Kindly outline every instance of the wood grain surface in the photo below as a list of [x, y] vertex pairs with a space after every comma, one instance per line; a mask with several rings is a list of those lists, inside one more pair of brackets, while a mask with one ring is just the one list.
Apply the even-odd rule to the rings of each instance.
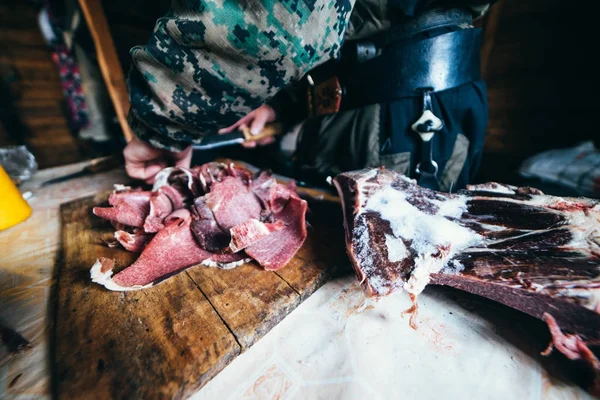
[[341, 210], [336, 203], [313, 201], [308, 203], [312, 211], [308, 220], [311, 225], [306, 243], [286, 268], [276, 272], [267, 272], [252, 262], [229, 271], [203, 267], [193, 267], [149, 289], [130, 292], [112, 292], [90, 281], [89, 269], [98, 256], [115, 258], [118, 265], [129, 265], [137, 256], [117, 248], [109, 248], [103, 244], [101, 238], [110, 238], [113, 230], [110, 224], [94, 216], [90, 209], [106, 200], [107, 194], [103, 194], [64, 204], [61, 208], [63, 243], [63, 256], [58, 266], [57, 303], [55, 315], [55, 343], [53, 389], [58, 398], [142, 399], [185, 398], [197, 391], [238, 355], [257, 341], [319, 287], [338, 266], [348, 264], [344, 249]]

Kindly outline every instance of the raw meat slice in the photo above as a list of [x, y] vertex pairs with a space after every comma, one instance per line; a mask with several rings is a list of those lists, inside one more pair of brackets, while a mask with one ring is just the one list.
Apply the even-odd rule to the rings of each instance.
[[173, 205], [169, 197], [163, 192], [162, 188], [152, 193], [150, 200], [150, 208], [149, 213], [144, 222], [144, 230], [149, 233], [154, 233], [164, 228], [163, 220], [173, 211]]
[[230, 229], [231, 240], [229, 244], [229, 247], [233, 253], [235, 253], [255, 243], [266, 236], [272, 233], [284, 228], [285, 225], [283, 221], [278, 221], [275, 223], [264, 223], [255, 219], [249, 219], [249, 220]]
[[242, 167], [237, 167], [234, 163], [231, 163], [227, 164], [228, 175], [239, 179], [247, 185], [251, 182], [252, 178], [252, 173], [248, 170], [247, 169]]
[[597, 358], [589, 351], [600, 347], [600, 203], [589, 199], [550, 197], [533, 188], [520, 188], [493, 183], [471, 186], [457, 194], [440, 193], [419, 187], [414, 181], [390, 171], [373, 169], [346, 173], [337, 176], [334, 181], [342, 200], [347, 250], [358, 277], [369, 296], [384, 296], [402, 287], [415, 296], [429, 283], [449, 286], [489, 298], [548, 322], [557, 349], [572, 359], [579, 357], [596, 370], [596, 378], [600, 377]]
[[269, 202], [269, 206], [271, 211], [276, 214], [283, 210], [286, 206], [290, 199], [294, 198], [299, 200], [300, 198], [297, 193], [286, 186], [279, 184], [277, 184], [272, 186], [270, 193]]
[[185, 197], [181, 193], [181, 192], [172, 186], [168, 185], [164, 185], [159, 190], [167, 196], [171, 202], [173, 210], [184, 208], [185, 204]]
[[271, 270], [283, 267], [302, 245], [306, 236], [305, 214], [307, 207], [292, 188], [278, 184], [269, 172], [258, 173], [254, 182], [249, 171], [230, 164], [211, 163], [188, 170], [183, 168], [168, 168], [158, 173], [152, 193], [122, 187], [108, 199], [113, 208], [96, 208], [97, 214], [113, 220], [113, 225], [120, 228], [115, 237], [129, 251], [143, 251], [138, 259], [130, 266], [112, 277], [113, 262], [109, 260], [98, 260], [91, 272], [93, 280], [112, 290], [133, 290], [150, 286], [194, 264], [224, 268], [231, 268], [250, 260], [245, 250], [251, 252], [258, 263]]
[[111, 278], [114, 261], [110, 264], [106, 259], [97, 261], [92, 268], [91, 275], [93, 281], [103, 285], [108, 289], [117, 291], [136, 290], [151, 286], [186, 268], [200, 264], [208, 266], [216, 266], [222, 268], [232, 268], [245, 262], [243, 255], [228, 255], [224, 257], [210, 253], [200, 248], [196, 242], [191, 232], [190, 227], [191, 217], [176, 224], [170, 224], [157, 233], [134, 263]]
[[281, 229], [266, 236], [245, 249], [245, 252], [267, 270], [276, 270], [285, 266], [297, 252], [305, 241], [307, 234], [305, 219], [305, 215], [307, 210], [307, 202], [297, 197], [291, 197], [284, 208], [275, 214], [276, 219], [283, 222], [286, 225]]
[[96, 216], [116, 222], [124, 225], [136, 227], [143, 227], [146, 217], [150, 211], [150, 199], [153, 192], [143, 191], [128, 190], [126, 191], [115, 192], [109, 196], [109, 204], [113, 207], [94, 207], [93, 212]]
[[278, 212], [285, 206], [290, 197], [299, 197], [294, 188], [296, 183], [290, 185], [289, 187], [278, 183], [272, 175], [270, 171], [260, 171], [250, 185], [250, 189], [260, 201], [265, 209], [271, 212]]
[[206, 206], [205, 197], [198, 197], [195, 201], [194, 205], [192, 208], [192, 218], [191, 229], [195, 237], [201, 248], [211, 252], [218, 252], [227, 247], [231, 239], [229, 231], [221, 228], [217, 222], [211, 210]]
[[117, 230], [114, 235], [115, 239], [127, 250], [133, 252], [141, 252], [154, 235], [153, 234], [139, 233], [132, 233], [121, 230]]
[[212, 212], [217, 223], [224, 230], [229, 230], [235, 226], [243, 223], [249, 219], [256, 219], [260, 218], [262, 208], [258, 199], [245, 183], [241, 180], [232, 176], [228, 176], [217, 182], [212, 185], [209, 193], [204, 196], [205, 202], [207, 206]]
[[108, 201], [110, 205], [115, 206], [123, 202], [127, 202], [131, 204], [136, 204], [143, 205], [147, 203], [152, 193], [148, 191], [143, 191], [140, 189], [132, 189], [128, 187], [124, 187], [119, 189], [114, 190], [109, 197]]
[[164, 169], [157, 174], [155, 178], [155, 182], [153, 186], [153, 191], [157, 191], [161, 187], [168, 185], [173, 187], [181, 194], [184, 199], [191, 199], [202, 194], [203, 193], [197, 171], [181, 167], [170, 167]]
[[181, 208], [183, 209], [178, 209], [174, 211], [165, 218], [164, 222], [165, 226], [167, 226], [173, 223], [177, 223], [182, 220], [185, 220], [190, 217], [191, 213], [188, 209], [185, 209]]
[[247, 185], [250, 181], [252, 176], [250, 172], [244, 168], [237, 167], [232, 163], [227, 164], [218, 162], [211, 162], [199, 166], [193, 167], [192, 170], [198, 174], [199, 180], [204, 193], [208, 193], [213, 183], [220, 182], [227, 176], [238, 178]]
[[181, 209], [185, 206], [185, 199], [181, 192], [172, 186], [168, 185], [164, 185], [153, 191], [150, 200], [150, 209], [144, 224], [144, 230], [149, 233], [154, 233], [164, 228], [164, 219], [176, 210]]
[[266, 210], [270, 208], [269, 202], [270, 204], [271, 191], [272, 187], [277, 184], [276, 180], [272, 175], [270, 171], [260, 171], [255, 177], [250, 184], [250, 188], [253, 193], [257, 196], [263, 205]]

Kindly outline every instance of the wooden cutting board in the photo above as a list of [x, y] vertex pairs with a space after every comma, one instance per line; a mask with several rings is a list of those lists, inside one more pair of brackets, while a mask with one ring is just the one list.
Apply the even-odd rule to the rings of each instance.
[[[98, 257], [116, 258], [118, 265], [129, 265], [137, 255], [117, 248], [108, 248], [99, 238], [112, 238], [113, 229], [110, 223], [92, 215], [92, 208], [107, 201], [108, 192], [64, 204], [61, 208], [63, 247], [62, 259], [58, 262], [55, 325], [53, 352], [53, 391], [58, 398], [99, 399], [113, 398], [124, 399], [185, 398], [196, 392], [236, 357], [251, 346], [324, 283], [339, 266], [347, 266], [349, 262], [345, 253], [341, 208], [335, 201], [309, 201], [309, 233], [305, 244], [286, 267], [276, 272], [268, 272], [252, 263], [230, 270], [222, 270], [200, 266], [191, 268], [150, 289], [128, 292], [112, 292], [90, 281], [89, 269]], [[325, 194], [312, 191], [311, 195], [332, 199]]]

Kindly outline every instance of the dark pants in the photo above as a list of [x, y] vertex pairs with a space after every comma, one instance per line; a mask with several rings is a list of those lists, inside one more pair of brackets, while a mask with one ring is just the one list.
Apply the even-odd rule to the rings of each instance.
[[[194, 163], [206, 162], [220, 156], [246, 161], [260, 168], [267, 168], [315, 186], [327, 187], [326, 178], [347, 171], [382, 166], [419, 180], [420, 176], [414, 171], [421, 160], [421, 139], [410, 127], [422, 114], [422, 100], [419, 96], [399, 99], [389, 103], [371, 105], [330, 115], [310, 118], [303, 122], [296, 154], [291, 159], [283, 157], [278, 151], [278, 144], [250, 149], [234, 146], [209, 152], [195, 152]], [[445, 123], [442, 130], [436, 133], [433, 140], [433, 159], [439, 166], [436, 185], [421, 181], [421, 185], [443, 191], [454, 191], [465, 187], [475, 176], [481, 159], [488, 117], [487, 91], [483, 81], [476, 81], [451, 89], [431, 94], [433, 113]]]
[[[344, 171], [383, 166], [419, 180], [419, 175], [414, 171], [421, 160], [421, 139], [410, 127], [421, 116], [423, 104], [421, 97], [406, 97], [387, 103], [372, 105], [331, 115], [312, 118], [304, 123], [295, 162], [295, 174], [300, 179], [321, 184], [326, 178]], [[474, 176], [480, 163], [488, 117], [488, 107], [486, 89], [483, 81], [475, 81], [444, 91], [431, 93], [433, 113], [445, 123], [442, 130], [436, 133], [433, 140], [433, 159], [439, 166], [436, 185], [421, 181], [425, 185], [443, 191], [454, 191], [465, 186]]]

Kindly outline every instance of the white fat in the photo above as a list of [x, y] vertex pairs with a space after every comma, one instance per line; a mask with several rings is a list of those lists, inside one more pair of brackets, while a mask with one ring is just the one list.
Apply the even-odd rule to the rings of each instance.
[[388, 260], [391, 262], [396, 262], [401, 261], [406, 258], [409, 254], [407, 249], [403, 241], [391, 235], [386, 234], [386, 244], [388, 256]]
[[467, 211], [467, 200], [466, 196], [456, 196], [456, 197], [443, 201], [430, 200], [431, 203], [435, 205], [439, 208], [437, 215], [445, 217], [460, 218], [463, 213]]
[[207, 185], [206, 180], [203, 174], [199, 173], [201, 174], [197, 174], [199, 175], [199, 179], [203, 188], [207, 188]]
[[168, 179], [173, 169], [173, 167], [169, 167], [162, 170], [155, 176], [155, 180], [152, 191], [155, 191], [159, 189], [159, 188], [168, 184]]
[[[480, 236], [468, 229], [448, 220], [440, 215], [431, 215], [423, 212], [408, 202], [404, 194], [388, 186], [375, 194], [367, 203], [365, 207], [366, 210], [378, 212], [382, 218], [389, 222], [395, 237], [412, 241], [410, 247], [418, 254], [433, 254], [438, 252], [438, 247], [450, 245], [452, 251], [456, 252], [481, 240]], [[461, 203], [455, 202], [456, 207]]]
[[209, 259], [205, 260], [201, 263], [201, 265], [209, 267], [217, 268], [226, 270], [235, 268], [251, 261], [251, 259], [250, 258], [246, 258], [239, 261], [228, 263], [220, 263]]
[[451, 260], [451, 261], [447, 263], [443, 270], [444, 274], [457, 274], [464, 270], [464, 268], [465, 268], [463, 264], [457, 260]]
[[356, 226], [352, 241], [353, 241], [353, 247], [356, 253], [356, 258], [361, 261], [361, 266], [365, 275], [369, 275], [374, 269], [374, 260], [372, 250], [372, 245], [368, 229], [365, 224], [358, 224]]
[[482, 191], [499, 193], [514, 194], [516, 193], [517, 187], [509, 185], [502, 184], [491, 182], [490, 183], [474, 185], [467, 185], [467, 190], [473, 190], [477, 191], [478, 190]]
[[477, 221], [477, 224], [483, 229], [487, 231], [496, 232], [502, 231], [506, 230], [506, 227], [501, 225], [497, 225], [487, 224], [480, 221]]
[[[448, 205], [434, 204], [440, 208], [440, 214], [432, 215], [423, 212], [408, 202], [404, 193], [397, 191], [390, 186], [386, 186], [371, 197], [365, 205], [364, 210], [378, 212], [382, 219], [389, 221], [393, 236], [410, 242], [410, 248], [414, 254], [419, 254], [415, 259], [415, 267], [411, 277], [404, 286], [410, 293], [419, 294], [429, 281], [429, 274], [439, 272], [454, 255], [464, 249], [482, 241], [482, 237], [474, 232], [447, 219], [443, 216], [459, 217], [466, 209], [466, 198], [460, 196], [454, 199], [448, 200]], [[440, 255], [440, 248], [447, 247], [448, 251]], [[370, 265], [366, 259], [365, 265]]]
[[374, 275], [369, 276], [368, 281], [369, 286], [373, 289], [373, 294], [377, 297], [382, 296], [386, 294], [394, 291], [397, 289], [402, 287], [402, 281], [395, 281], [391, 282], [384, 278], [379, 275], [374, 274]]
[[403, 286], [406, 291], [415, 295], [417, 295], [421, 293], [430, 281], [430, 273], [439, 272], [444, 266], [445, 260], [439, 258], [435, 258], [428, 254], [425, 255], [420, 255], [415, 258], [415, 267], [408, 280]]
[[102, 264], [98, 258], [90, 270], [90, 275], [93, 282], [97, 283], [103, 286], [107, 289], [113, 291], [130, 291], [144, 289], [153, 286], [153, 282], [147, 285], [138, 285], [130, 287], [125, 287], [121, 286], [114, 282], [112, 278], [113, 270], [111, 269], [103, 273], [102, 271]]
[[168, 180], [170, 176], [173, 171], [183, 171], [186, 175], [188, 179], [188, 188], [192, 190], [193, 182], [193, 176], [190, 170], [180, 167], [169, 167], [163, 169], [156, 175], [155, 180], [152, 191], [156, 191], [163, 186], [168, 185]]
[[114, 184], [114, 190], [115, 192], [119, 192], [131, 190], [131, 188], [132, 187], [121, 184]]

